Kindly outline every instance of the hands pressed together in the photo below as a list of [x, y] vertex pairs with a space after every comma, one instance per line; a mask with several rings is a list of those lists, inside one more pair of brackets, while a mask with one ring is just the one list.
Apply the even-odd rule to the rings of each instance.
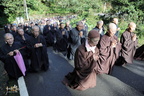
[[116, 47], [117, 43], [117, 41], [115, 40], [113, 41], [111, 41], [111, 47], [114, 48]]
[[135, 41], [136, 41], [137, 36], [136, 35], [135, 33], [133, 37], [132, 35], [132, 40]]
[[19, 50], [15, 49], [17, 50], [12, 51], [7, 54], [10, 56], [14, 56], [14, 53], [17, 53], [15, 54], [19, 53]]
[[33, 46], [36, 48], [38, 48], [43, 46], [43, 44], [42, 43], [38, 43]]

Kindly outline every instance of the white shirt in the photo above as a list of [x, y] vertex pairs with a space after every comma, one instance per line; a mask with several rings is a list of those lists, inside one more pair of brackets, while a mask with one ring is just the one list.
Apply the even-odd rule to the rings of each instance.
[[88, 40], [86, 40], [86, 44], [85, 45], [86, 49], [88, 52], [91, 51], [94, 53], [95, 53], [95, 50], [96, 46], [91, 47], [88, 43]]

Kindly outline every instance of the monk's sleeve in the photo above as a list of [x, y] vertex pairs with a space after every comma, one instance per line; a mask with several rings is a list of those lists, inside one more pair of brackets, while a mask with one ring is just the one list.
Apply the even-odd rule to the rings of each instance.
[[102, 38], [100, 42], [100, 60], [102, 61], [106, 61], [109, 56], [110, 56], [113, 49], [109, 44], [108, 46], [108, 43], [106, 39], [104, 38]]
[[114, 51], [116, 58], [116, 60], [119, 56], [119, 55], [121, 48], [121, 44], [117, 38], [117, 44], [115, 49], [115, 53]]
[[41, 42], [43, 45], [44, 46], [48, 45], [46, 43], [46, 41], [43, 36], [42, 38], [41, 36], [42, 42]]
[[75, 35], [75, 31], [72, 31], [71, 29], [70, 34], [70, 38], [72, 43], [75, 44], [77, 43], [80, 38], [79, 36]]
[[120, 41], [122, 45], [122, 47], [125, 51], [126, 50], [133, 48], [134, 45], [136, 41], [132, 41], [131, 37], [129, 36], [131, 35], [126, 34], [122, 34]]
[[67, 30], [65, 30], [65, 38], [69, 38], [69, 35]]
[[77, 48], [75, 55], [75, 69], [78, 70], [84, 70], [86, 65], [87, 65], [87, 60], [88, 59], [84, 58], [84, 56], [80, 50], [78, 49]]
[[2, 48], [0, 48], [0, 59], [2, 62], [6, 62], [4, 61], [9, 57], [11, 57], [9, 55], [5, 54], [2, 50]]

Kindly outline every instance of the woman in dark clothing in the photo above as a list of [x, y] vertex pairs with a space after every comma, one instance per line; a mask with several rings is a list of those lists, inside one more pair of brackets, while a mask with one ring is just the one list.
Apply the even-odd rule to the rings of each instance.
[[14, 58], [15, 55], [20, 52], [23, 56], [23, 50], [22, 46], [23, 47], [20, 43], [16, 42], [14, 42], [14, 38], [12, 34], [8, 33], [6, 33], [4, 37], [5, 39], [6, 44], [3, 45], [0, 49], [0, 60], [4, 63], [4, 67], [7, 72], [9, 77], [12, 78], [10, 77], [17, 79], [21, 76], [22, 76], [22, 73], [19, 68]]

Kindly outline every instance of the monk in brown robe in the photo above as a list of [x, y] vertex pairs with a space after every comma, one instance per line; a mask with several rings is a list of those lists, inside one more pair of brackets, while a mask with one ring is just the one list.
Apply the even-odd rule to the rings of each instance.
[[99, 32], [95, 30], [93, 30], [89, 32], [88, 37], [88, 38], [85, 43], [84, 43], [78, 47], [76, 51], [74, 60], [75, 66], [74, 70], [72, 70], [74, 71], [65, 76], [64, 81], [63, 79], [63, 83], [71, 88], [79, 90], [85, 90], [89, 88], [95, 87], [96, 85], [96, 62], [98, 59], [99, 51], [97, 47], [96, 46], [99, 40], [100, 36]]
[[132, 22], [128, 24], [128, 29], [126, 29], [126, 30], [122, 35], [120, 41], [122, 45], [121, 55], [121, 59], [120, 62], [121, 60], [121, 65], [128, 63], [132, 63], [133, 62], [133, 58], [136, 50], [137, 42], [137, 38], [136, 34], [132, 33], [134, 32], [136, 28], [136, 24], [133, 22]]
[[121, 49], [121, 45], [118, 39], [115, 35], [116, 31], [117, 31], [117, 27], [114, 23], [110, 23], [108, 26], [108, 32], [104, 35], [102, 37], [100, 41], [100, 46], [99, 51], [100, 49], [100, 54], [98, 62], [98, 66], [99, 65], [97, 70], [99, 74], [100, 73], [103, 73], [110, 74], [112, 70], [113, 65], [114, 65], [116, 60], [119, 56], [119, 53]]

